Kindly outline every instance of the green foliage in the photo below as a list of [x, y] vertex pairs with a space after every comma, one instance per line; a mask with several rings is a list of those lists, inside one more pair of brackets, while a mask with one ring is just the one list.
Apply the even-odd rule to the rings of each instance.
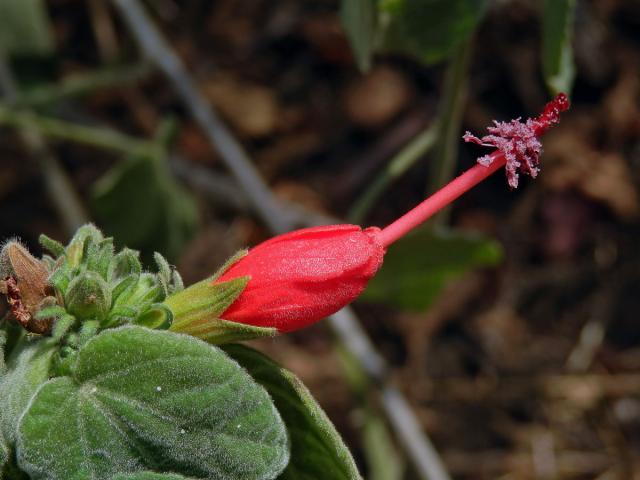
[[[137, 327], [124, 327], [105, 331], [91, 339], [79, 352], [70, 376], [51, 379], [39, 389], [21, 420], [18, 431], [18, 460], [20, 467], [35, 479], [65, 480], [90, 478], [110, 480], [118, 473], [130, 473], [154, 470], [174, 472], [198, 478], [229, 480], [274, 479], [286, 467], [289, 457], [289, 446], [284, 424], [265, 390], [254, 382], [245, 371], [218, 349], [192, 337]], [[131, 478], [167, 478], [139, 474]]]
[[575, 76], [575, 66], [573, 60], [573, 52], [571, 44], [575, 6], [576, 0], [545, 0], [543, 4], [542, 23], [542, 62], [544, 76], [549, 89], [553, 95], [561, 92], [570, 93]]
[[191, 238], [197, 225], [197, 210], [194, 200], [181, 186], [176, 183], [167, 169], [165, 158], [160, 155], [148, 155], [123, 160], [96, 183], [93, 190], [92, 210], [101, 226], [125, 245], [145, 251], [159, 251], [170, 259], [175, 259], [182, 251], [184, 246]]
[[488, 0], [343, 0], [341, 6], [341, 18], [359, 67], [362, 71], [369, 68], [374, 50], [381, 49], [410, 54], [418, 58], [427, 64], [433, 64], [447, 59], [470, 37], [483, 15]]
[[357, 64], [361, 71], [367, 71], [370, 67], [376, 39], [377, 29], [377, 0], [342, 0], [340, 15], [345, 30], [350, 42]]
[[51, 26], [48, 17], [44, 0], [0, 0], [0, 17], [2, 21], [2, 28], [0, 28], [0, 50], [11, 55], [43, 55], [50, 54], [54, 48]]
[[422, 228], [400, 240], [389, 249], [382, 268], [369, 284], [362, 297], [367, 300], [385, 302], [403, 308], [413, 310], [424, 310], [430, 305], [447, 282], [474, 268], [495, 265], [502, 259], [502, 251], [500, 245], [493, 241], [474, 234], [437, 229]]
[[429, 65], [445, 60], [454, 53], [459, 46], [466, 41], [473, 32], [482, 17], [487, 0], [396, 0], [383, 6], [388, 17], [387, 26], [384, 37], [384, 44], [387, 49], [413, 54]]
[[228, 354], [246, 368], [255, 380], [266, 388], [270, 394], [286, 425], [291, 439], [291, 459], [287, 468], [278, 479], [283, 480], [315, 480], [323, 478], [334, 480], [356, 480], [361, 478], [349, 451], [332, 424], [310, 393], [297, 377], [255, 350], [239, 345], [228, 345], [223, 348]]

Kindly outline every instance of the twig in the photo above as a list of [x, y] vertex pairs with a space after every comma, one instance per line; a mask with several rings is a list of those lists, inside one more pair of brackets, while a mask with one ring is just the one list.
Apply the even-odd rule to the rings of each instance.
[[[229, 169], [245, 192], [255, 210], [274, 233], [279, 233], [290, 229], [293, 225], [287, 213], [276, 200], [242, 148], [203, 97], [198, 91], [194, 82], [177, 56], [152, 23], [137, 0], [112, 0], [136, 37], [145, 55], [165, 74]], [[376, 385], [380, 387], [384, 408], [390, 422], [413, 462], [420, 478], [432, 480], [446, 480], [450, 478], [435, 450], [426, 436], [418, 427], [419, 421], [400, 392], [387, 383], [385, 362], [377, 352], [360, 326], [352, 310], [345, 308], [331, 317], [330, 322], [340, 339]]]
[[[82, 203], [71, 182], [55, 157], [47, 148], [42, 137], [28, 121], [21, 125], [21, 138], [39, 164], [44, 177], [48, 193], [57, 212], [64, 225], [67, 232], [71, 234], [79, 227], [88, 222], [89, 217], [84, 208]], [[14, 77], [7, 60], [4, 55], [0, 55], [0, 86], [6, 101], [11, 103], [16, 101], [18, 94], [18, 89]]]

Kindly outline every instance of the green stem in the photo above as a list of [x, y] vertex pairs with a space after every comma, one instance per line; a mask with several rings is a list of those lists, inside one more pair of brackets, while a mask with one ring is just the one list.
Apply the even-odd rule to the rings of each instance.
[[152, 70], [148, 64], [141, 64], [113, 67], [88, 73], [72, 75], [64, 79], [59, 83], [35, 87], [18, 94], [15, 104], [19, 106], [42, 107], [40, 106], [51, 104], [66, 98], [84, 95], [100, 89], [133, 83], [146, 77]]
[[11, 108], [5, 104], [0, 104], [0, 124], [37, 132], [47, 137], [69, 141], [104, 149], [136, 156], [155, 156], [158, 147], [156, 143], [137, 139], [108, 129], [83, 126], [78, 125], [61, 120]]
[[[467, 76], [472, 48], [470, 40], [459, 47], [450, 61], [445, 76], [445, 85], [440, 107], [438, 143], [436, 147], [436, 155], [431, 167], [429, 180], [428, 193], [434, 193], [440, 186], [449, 182], [454, 176], [457, 161], [460, 139], [460, 132], [463, 112], [467, 97]], [[448, 214], [448, 209], [439, 214], [434, 220], [439, 223], [446, 221]]]
[[348, 216], [349, 221], [355, 224], [361, 224], [368, 213], [378, 199], [386, 190], [391, 183], [400, 177], [434, 146], [438, 135], [438, 122], [433, 122], [429, 127], [414, 138], [399, 152], [393, 157], [387, 166], [374, 180], [369, 186], [367, 190], [355, 201], [353, 206], [350, 210]]

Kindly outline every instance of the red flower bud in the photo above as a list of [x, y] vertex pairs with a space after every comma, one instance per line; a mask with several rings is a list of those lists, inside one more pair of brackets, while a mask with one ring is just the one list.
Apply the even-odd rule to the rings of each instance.
[[236, 301], [221, 315], [222, 319], [263, 327], [275, 327], [282, 332], [295, 330], [309, 325], [337, 311], [355, 299], [364, 289], [367, 283], [381, 266], [385, 249], [378, 239], [379, 229], [374, 227], [363, 230], [356, 225], [334, 225], [302, 229], [275, 237], [251, 249], [248, 254], [230, 267], [216, 282], [221, 282], [244, 276], [250, 276], [248, 284]]

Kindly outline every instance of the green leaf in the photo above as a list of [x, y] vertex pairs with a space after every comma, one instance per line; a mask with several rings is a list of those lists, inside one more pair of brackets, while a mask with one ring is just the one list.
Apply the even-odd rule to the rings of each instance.
[[351, 45], [352, 50], [358, 66], [362, 72], [370, 70], [377, 32], [377, 0], [342, 0], [340, 14], [341, 20]]
[[281, 414], [289, 432], [291, 443], [291, 459], [287, 468], [277, 479], [281, 480], [315, 480], [320, 479], [343, 480], [354, 480], [361, 479], [354, 461], [348, 449], [330, 421], [308, 390], [296, 376], [260, 353], [247, 347], [235, 344], [225, 346], [224, 350], [250, 372], [253, 378], [267, 389]]
[[283, 470], [289, 459], [288, 441], [283, 423], [268, 395], [243, 369], [220, 350], [192, 337], [137, 327], [125, 327], [105, 331], [88, 341], [78, 354], [72, 377], [56, 377], [41, 387], [19, 425], [18, 464], [35, 479], [108, 479], [119, 473], [132, 473], [153, 470], [167, 471], [203, 479], [232, 480], [273, 479]]
[[46, 55], [52, 53], [54, 49], [52, 31], [44, 0], [0, 0], [0, 18], [2, 18], [2, 27], [0, 31], [0, 50], [11, 55]]
[[112, 235], [125, 245], [149, 252], [157, 250], [170, 259], [176, 258], [193, 235], [197, 224], [197, 211], [195, 203], [191, 196], [173, 180], [163, 159], [157, 159], [150, 156], [123, 160], [94, 185], [92, 207], [94, 214], [105, 231]]
[[366, 300], [384, 302], [403, 308], [413, 310], [425, 310], [437, 296], [446, 283], [473, 268], [496, 265], [502, 259], [502, 250], [499, 244], [476, 234], [438, 229], [423, 228], [400, 240], [389, 249], [382, 267], [369, 284], [361, 298]]
[[[44, 382], [48, 380], [54, 348], [52, 344], [45, 340], [39, 340], [30, 345], [21, 344], [25, 347], [19, 349], [15, 358], [10, 359], [7, 365], [8, 370], [0, 382], [0, 428], [3, 436], [11, 447], [15, 442], [16, 432], [19, 418], [23, 413], [35, 392]], [[24, 338], [21, 342], [28, 342]]]
[[572, 38], [575, 4], [575, 0], [545, 0], [543, 5], [542, 26], [542, 63], [545, 80], [553, 95], [561, 92], [569, 93], [575, 77], [575, 68], [571, 43]]
[[416, 56], [427, 64], [437, 63], [446, 59], [473, 33], [485, 10], [486, 0], [393, 0], [395, 1], [383, 3], [382, 9], [386, 11], [386, 28], [383, 42], [386, 48], [393, 51], [402, 51]]

